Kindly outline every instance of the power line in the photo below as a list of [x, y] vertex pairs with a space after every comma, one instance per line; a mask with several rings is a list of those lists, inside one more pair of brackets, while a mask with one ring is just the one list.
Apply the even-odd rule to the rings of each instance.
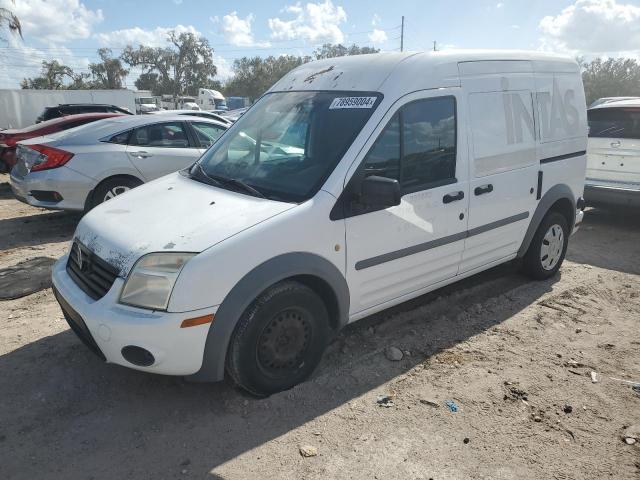
[[[26, 47], [41, 51], [61, 51], [65, 50], [72, 51], [95, 51], [99, 48], [108, 48], [114, 51], [121, 51], [127, 47], [106, 46], [102, 47], [80, 47], [56, 46], [54, 47]], [[346, 37], [371, 33], [378, 31], [391, 32], [400, 29], [400, 25], [384, 29], [374, 29], [356, 32], [345, 32]], [[237, 50], [224, 50], [225, 52], [240, 51], [247, 49], [276, 49], [285, 47], [269, 46], [262, 47], [248, 46]], [[308, 44], [308, 43], [286, 47], [287, 48], [315, 48], [329, 42], [322, 42], [324, 43]], [[238, 44], [228, 43], [219, 43], [209, 45], [213, 48], [220, 47], [238, 47]], [[0, 46], [0, 50], [6, 50], [23, 51], [25, 47], [6, 46]], [[296, 41], [301, 39], [284, 39], [282, 40], [269, 40], [268, 42], [272, 44], [284, 43]]]

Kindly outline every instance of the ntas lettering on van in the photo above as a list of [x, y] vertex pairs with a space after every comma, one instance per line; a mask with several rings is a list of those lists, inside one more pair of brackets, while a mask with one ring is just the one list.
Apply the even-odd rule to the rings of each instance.
[[[536, 92], [538, 107], [538, 116], [541, 128], [541, 135], [543, 139], [558, 136], [574, 136], [578, 134], [579, 124], [579, 115], [575, 103], [575, 93], [574, 89], [568, 89], [563, 93], [560, 88], [557, 79], [553, 79], [553, 92]], [[526, 98], [519, 92], [503, 92], [503, 104], [507, 134], [507, 143], [510, 145], [523, 143], [523, 133], [525, 126], [532, 138], [535, 138], [535, 125], [532, 113], [524, 103]]]
[[[579, 115], [575, 103], [575, 91], [572, 89], [567, 89], [563, 94], [559, 86], [557, 78], [553, 79], [553, 91], [551, 96], [549, 92], [537, 92], [536, 96], [538, 104], [543, 138], [552, 137], [563, 133], [572, 136], [578, 134], [579, 124]], [[564, 130], [561, 132], [557, 131], [560, 129]]]

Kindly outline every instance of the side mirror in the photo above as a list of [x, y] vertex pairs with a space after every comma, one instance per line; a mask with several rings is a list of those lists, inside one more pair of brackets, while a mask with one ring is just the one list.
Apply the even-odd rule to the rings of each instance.
[[401, 194], [399, 182], [395, 179], [377, 176], [368, 176], [362, 181], [361, 188], [361, 196], [360, 201], [365, 204], [375, 207], [382, 207], [384, 208], [399, 205], [401, 202]]

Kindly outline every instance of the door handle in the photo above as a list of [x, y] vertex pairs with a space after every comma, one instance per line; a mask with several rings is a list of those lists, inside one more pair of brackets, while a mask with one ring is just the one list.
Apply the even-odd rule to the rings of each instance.
[[611, 147], [616, 148], [620, 147], [621, 146], [621, 142], [619, 141], [614, 141], [616, 142], [611, 142]]
[[443, 199], [443, 203], [447, 204], [456, 201], [462, 200], [464, 197], [464, 192], [462, 191], [457, 191], [459, 192], [444, 195]]
[[145, 151], [140, 151], [136, 152], [131, 152], [132, 155], [139, 158], [147, 158], [153, 156], [153, 155]]
[[483, 195], [481, 194], [491, 193], [493, 190], [493, 185], [491, 184], [486, 184], [488, 185], [479, 186], [474, 189], [474, 192], [476, 196]]

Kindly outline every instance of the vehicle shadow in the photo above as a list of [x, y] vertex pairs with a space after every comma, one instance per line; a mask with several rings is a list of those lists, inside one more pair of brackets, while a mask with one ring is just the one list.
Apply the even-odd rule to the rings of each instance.
[[0, 251], [23, 247], [30, 247], [50, 243], [70, 240], [81, 217], [80, 213], [58, 212], [47, 212], [43, 213], [10, 218], [0, 219]]
[[640, 274], [640, 248], [637, 244], [640, 240], [640, 210], [620, 209], [591, 208], [586, 211], [584, 219], [579, 231], [571, 239], [566, 258], [571, 261], [627, 273]]
[[0, 200], [10, 199], [14, 198], [13, 192], [12, 192], [10, 184], [5, 182], [0, 182]]
[[[226, 383], [212, 384], [188, 383], [179, 378], [151, 375], [103, 363], [85, 348], [69, 330], [33, 342], [0, 357], [0, 384], [2, 388], [3, 407], [0, 411], [0, 444], [5, 454], [0, 466], [0, 478], [40, 478], [45, 471], [60, 478], [176, 478], [186, 471], [196, 478], [220, 479], [225, 476], [217, 468], [263, 444], [301, 426], [322, 430], [321, 416], [363, 395], [369, 395], [373, 404], [381, 386], [445, 350], [500, 324], [539, 299], [561, 277], [534, 283], [516, 273], [510, 264], [480, 274], [375, 315], [347, 327], [331, 345], [313, 378], [291, 390], [262, 400], [251, 398]], [[383, 351], [389, 344], [411, 352], [399, 362], [389, 362]]]

